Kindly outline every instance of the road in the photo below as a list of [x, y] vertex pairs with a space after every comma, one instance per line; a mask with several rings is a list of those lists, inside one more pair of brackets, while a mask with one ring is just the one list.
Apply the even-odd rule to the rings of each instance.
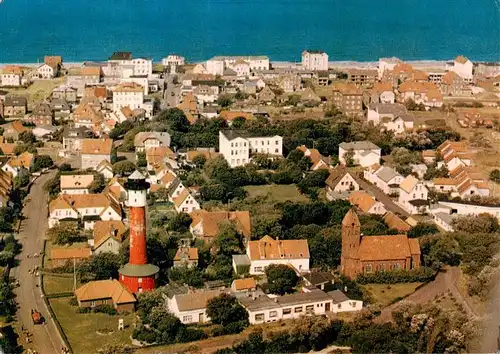
[[[29, 270], [41, 265], [41, 257], [35, 258], [30, 256], [36, 253], [40, 253], [43, 247], [43, 240], [47, 226], [47, 210], [48, 198], [43, 189], [45, 182], [54, 176], [57, 171], [51, 171], [36, 180], [32, 186], [23, 211], [25, 218], [22, 223], [18, 238], [23, 247], [22, 251], [18, 257], [19, 265], [11, 270], [11, 275], [20, 281], [20, 286], [15, 289], [16, 297], [19, 306], [17, 314], [18, 323], [34, 335], [30, 338], [34, 341], [29, 346], [42, 354], [51, 354], [62, 353], [64, 343], [53, 321], [43, 300], [39, 284], [40, 278], [30, 274]], [[38, 309], [46, 319], [46, 325], [33, 325], [31, 318], [31, 309]], [[23, 344], [26, 343], [23, 336]], [[29, 253], [30, 258], [26, 258]]]
[[166, 79], [166, 88], [164, 94], [164, 106], [162, 106], [163, 109], [176, 107], [180, 102], [180, 86], [179, 84], [175, 85], [173, 82], [173, 78], [174, 77], [170, 76]]
[[485, 320], [483, 334], [481, 341], [480, 340], [481, 346], [478, 351], [486, 353], [495, 353], [500, 347], [498, 340], [500, 335], [500, 308], [499, 304], [500, 294], [500, 270], [496, 269], [494, 276], [493, 284], [489, 296], [489, 300], [487, 304], [487, 312], [488, 316]]
[[398, 205], [388, 196], [381, 190], [375, 186], [360, 178], [357, 178], [356, 180], [362, 190], [364, 190], [368, 193], [373, 196], [384, 205], [386, 209], [394, 213], [394, 214], [398, 214], [406, 218], [411, 215]]

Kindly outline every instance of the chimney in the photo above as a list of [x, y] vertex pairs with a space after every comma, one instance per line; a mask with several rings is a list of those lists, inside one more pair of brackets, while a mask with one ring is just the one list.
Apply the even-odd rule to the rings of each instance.
[[276, 297], [273, 299], [275, 303], [278, 303], [278, 297]]

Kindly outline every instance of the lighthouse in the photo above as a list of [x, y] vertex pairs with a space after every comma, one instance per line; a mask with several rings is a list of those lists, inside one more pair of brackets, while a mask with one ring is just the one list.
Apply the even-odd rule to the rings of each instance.
[[153, 290], [155, 287], [156, 278], [159, 271], [158, 267], [148, 263], [147, 259], [146, 238], [146, 216], [147, 190], [150, 185], [139, 171], [135, 171], [128, 179], [125, 185], [128, 194], [130, 241], [130, 249], [129, 262], [119, 269], [119, 281], [133, 293], [139, 293], [145, 291]]

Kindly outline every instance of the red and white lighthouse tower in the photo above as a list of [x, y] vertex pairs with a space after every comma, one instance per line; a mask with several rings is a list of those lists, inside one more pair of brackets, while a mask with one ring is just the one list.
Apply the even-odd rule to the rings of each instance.
[[146, 240], [146, 217], [147, 191], [150, 185], [139, 171], [135, 171], [128, 179], [125, 185], [128, 194], [128, 198], [130, 227], [130, 251], [129, 262], [119, 269], [119, 281], [128, 288], [131, 292], [136, 293], [144, 291], [153, 290], [156, 285], [156, 278], [159, 271], [158, 267], [148, 263], [147, 259]]

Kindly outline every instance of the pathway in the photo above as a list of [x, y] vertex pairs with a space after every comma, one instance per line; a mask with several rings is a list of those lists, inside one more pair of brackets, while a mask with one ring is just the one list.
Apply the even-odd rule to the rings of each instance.
[[394, 214], [398, 214], [404, 217], [408, 217], [411, 215], [398, 205], [388, 196], [381, 190], [375, 186], [360, 178], [356, 178], [356, 182], [360, 185], [360, 188], [368, 193], [373, 196], [385, 206], [387, 210], [393, 212]]

